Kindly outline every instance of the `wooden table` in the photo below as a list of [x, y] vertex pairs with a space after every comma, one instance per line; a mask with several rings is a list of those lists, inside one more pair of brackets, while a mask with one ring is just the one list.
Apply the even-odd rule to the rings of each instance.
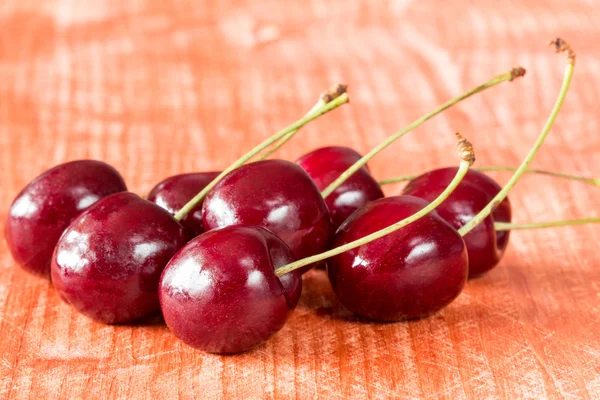
[[[512, 1], [421, 1], [297, 0], [293, 1], [3, 0], [0, 5], [0, 216], [4, 221], [11, 200], [26, 183], [47, 168], [67, 160], [93, 158], [108, 161], [122, 172], [131, 190], [143, 194], [164, 177], [183, 172], [224, 168], [244, 151], [305, 113], [325, 87], [340, 80], [350, 84], [351, 103], [307, 127], [279, 156], [290, 160], [320, 145], [345, 144], [364, 152], [420, 115], [449, 98], [519, 64], [528, 68], [527, 78], [497, 87], [456, 107], [413, 132], [371, 162], [372, 171], [380, 179], [456, 163], [452, 132], [461, 131], [474, 142], [480, 165], [516, 165], [533, 142], [556, 98], [566, 60], [543, 46], [557, 34], [569, 40], [579, 55], [571, 92], [546, 145], [535, 161], [535, 166], [587, 175], [600, 175], [600, 50], [600, 7], [593, 1], [560, 0]], [[380, 324], [357, 321], [339, 306], [323, 273], [307, 275], [301, 304], [285, 328], [263, 347], [242, 355], [226, 357], [203, 354], [177, 342], [160, 319], [136, 326], [103, 326], [79, 315], [59, 300], [50, 283], [25, 274], [14, 263], [0, 240], [0, 398], [26, 399], [83, 398], [449, 398], [600, 398], [600, 262], [597, 254], [600, 231], [597, 225], [571, 228], [515, 232], [502, 264], [482, 279], [472, 280], [452, 306], [430, 318], [406, 323]], [[511, 195], [515, 222], [537, 221], [598, 216], [598, 188], [540, 176], [526, 176]], [[497, 174], [498, 181], [505, 182], [509, 175]]]

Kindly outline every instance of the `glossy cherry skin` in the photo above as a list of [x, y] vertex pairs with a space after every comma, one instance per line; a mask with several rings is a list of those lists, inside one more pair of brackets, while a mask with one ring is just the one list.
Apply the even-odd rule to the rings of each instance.
[[[464, 242], [458, 232], [434, 212], [384, 237], [331, 258], [328, 263], [328, 275], [335, 293], [343, 305], [356, 314], [371, 319], [383, 321], [396, 321], [427, 316], [450, 304], [462, 291], [468, 275], [468, 258]], [[355, 213], [339, 228], [333, 244], [334, 248], [358, 239], [388, 226], [417, 212], [427, 205], [427, 201], [411, 196], [398, 196], [381, 199], [370, 203]]]
[[162, 275], [159, 288], [161, 308], [168, 327], [183, 342], [195, 348], [212, 353], [237, 353], [246, 351], [264, 342], [281, 329], [296, 306], [302, 289], [301, 273], [294, 271], [278, 278], [273, 270], [294, 261], [293, 253], [282, 240], [264, 228], [252, 226], [231, 226], [204, 233], [191, 241], [169, 262]]
[[158, 294], [158, 286], [161, 273], [170, 259], [187, 242], [184, 228], [166, 210], [132, 193], [125, 192], [109, 196], [96, 203], [73, 221], [65, 231], [56, 247], [51, 268], [52, 281], [61, 298], [88, 317], [107, 324], [126, 323], [157, 313], [160, 309]]
[[49, 278], [52, 253], [61, 235], [71, 221], [83, 211], [100, 199], [108, 195], [127, 190], [123, 178], [113, 167], [100, 161], [88, 160], [80, 160], [59, 165], [47, 171], [33, 180], [18, 194], [11, 206], [5, 227], [6, 241], [14, 259], [24, 270], [39, 276]]
[[[361, 168], [325, 199], [331, 218], [334, 229], [338, 228], [352, 213], [372, 201], [385, 197], [378, 183], [371, 175], [366, 167]], [[347, 147], [323, 147], [315, 150], [301, 157], [295, 162], [302, 167], [314, 181], [319, 190], [323, 190], [349, 168], [353, 164], [361, 158], [360, 154]]]
[[[509, 240], [509, 231], [496, 232], [494, 228], [494, 221], [511, 222], [511, 206], [507, 197], [487, 218], [464, 237], [469, 257], [469, 277], [475, 277], [489, 271], [498, 264], [503, 255]], [[496, 182], [481, 172], [470, 169], [465, 177], [451, 195], [436, 209], [437, 213], [454, 227], [458, 229], [469, 221], [491, 201], [501, 188]], [[419, 197], [431, 202], [439, 195], [453, 179], [457, 171], [457, 167], [449, 167], [428, 172], [412, 180], [403, 190], [403, 194]]]
[[[173, 215], [177, 213], [184, 205], [203, 189], [215, 178], [219, 175], [219, 172], [203, 172], [201, 173], [190, 173], [177, 175], [166, 178], [154, 187], [150, 192], [148, 196], [148, 200], [153, 202], [168, 211]], [[204, 232], [201, 212], [202, 206], [202, 202], [192, 209], [185, 218], [180, 221], [183, 226], [189, 230], [191, 238], [196, 236]]]
[[265, 227], [284, 241], [290, 248], [297, 259], [317, 254], [327, 250], [333, 235], [333, 231], [327, 207], [313, 181], [302, 168], [295, 164], [284, 160], [266, 160], [245, 165], [226, 175], [209, 193], [204, 202], [202, 210], [203, 224], [207, 230], [234, 225], [253, 225]]
[[[346, 169], [362, 158], [362, 155], [353, 149], [348, 147], [340, 146], [330, 146], [326, 147], [322, 147], [312, 151], [299, 158], [296, 162], [304, 168], [304, 164], [308, 168], [320, 174], [327, 172], [328, 167], [345, 167]], [[361, 169], [370, 172], [368, 165], [364, 165]]]

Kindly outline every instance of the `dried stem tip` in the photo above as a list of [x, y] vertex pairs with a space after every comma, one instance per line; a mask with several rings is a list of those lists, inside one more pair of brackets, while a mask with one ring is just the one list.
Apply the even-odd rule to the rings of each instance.
[[459, 133], [457, 132], [456, 134], [458, 141], [457, 147], [459, 156], [462, 160], [468, 162], [471, 167], [475, 161], [475, 157], [474, 150], [472, 144]]
[[516, 67], [514, 67], [511, 71], [511, 76], [510, 81], [512, 81], [517, 78], [522, 77], [526, 74], [526, 69], [522, 67], [518, 66]]
[[322, 93], [320, 98], [322, 102], [326, 104], [330, 102], [336, 98], [347, 92], [347, 85], [343, 84], [338, 84], [331, 87], [326, 91]]
[[561, 38], [557, 38], [548, 42], [548, 46], [554, 46], [556, 50], [557, 53], [566, 52], [570, 63], [574, 64], [575, 63], [576, 55], [569, 44]]

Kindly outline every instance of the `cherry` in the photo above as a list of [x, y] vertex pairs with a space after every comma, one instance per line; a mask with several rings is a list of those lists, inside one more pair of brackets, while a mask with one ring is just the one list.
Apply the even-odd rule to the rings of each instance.
[[230, 226], [204, 233], [191, 241], [170, 260], [162, 275], [159, 288], [161, 309], [168, 327], [183, 342], [195, 348], [212, 353], [234, 353], [246, 351], [264, 342], [281, 329], [296, 306], [302, 289], [300, 273], [296, 271], [279, 278], [274, 273], [276, 268], [293, 261], [292, 253], [282, 240], [264, 228], [249, 226]]
[[[433, 313], [446, 306], [460, 294], [468, 276], [468, 260], [465, 244], [456, 230], [434, 211], [416, 221], [384, 237], [328, 259], [328, 275], [334, 290], [341, 303], [354, 313], [374, 320], [389, 321], [423, 317]], [[390, 221], [401, 220], [419, 211], [430, 203], [412, 196], [398, 196], [380, 199], [366, 205], [344, 222], [336, 234], [333, 247], [341, 246], [391, 225]]]
[[[319, 176], [327, 173], [330, 167], [343, 167], [347, 168], [362, 158], [361, 154], [351, 148], [342, 146], [330, 146], [319, 148], [308, 153], [299, 158], [296, 163], [303, 167], [309, 174], [314, 171]], [[370, 170], [367, 164], [366, 164], [360, 169], [370, 173]]]
[[229, 173], [218, 182], [205, 198], [202, 210], [202, 224], [207, 230], [234, 225], [253, 225], [265, 227], [282, 239], [290, 248], [298, 259], [322, 252], [328, 248], [333, 232], [327, 207], [313, 181], [304, 170], [294, 163], [282, 160], [267, 160], [247, 164]]
[[[220, 172], [204, 172], [200, 173], [189, 173], [172, 176], [165, 179], [155, 186], [150, 192], [147, 199], [155, 203], [169, 212], [174, 215], [192, 198], [218, 176]], [[194, 237], [204, 232], [202, 221], [201, 211], [202, 203], [198, 203], [180, 223], [190, 231], [190, 237]]]
[[[510, 231], [495, 231], [494, 222], [511, 222], [511, 206], [507, 196], [483, 222], [478, 225], [469, 233], [463, 237], [468, 250], [469, 260], [469, 277], [475, 277], [488, 271], [498, 264], [508, 244]], [[439, 215], [456, 229], [460, 228], [467, 222], [474, 218], [502, 189], [494, 180], [479, 171], [470, 170], [457, 188], [436, 210]], [[430, 201], [437, 197], [446, 187], [455, 175], [457, 168], [451, 167], [431, 171], [412, 180], [403, 190], [403, 194], [417, 197]]]
[[127, 190], [122, 177], [114, 168], [103, 162], [91, 160], [79, 160], [56, 166], [36, 178], [21, 191], [12, 203], [6, 223], [5, 232], [8, 247], [17, 263], [25, 270], [33, 274], [49, 278], [52, 253], [61, 235], [72, 220], [84, 210], [105, 196]]
[[185, 229], [165, 210], [153, 203], [128, 192], [124, 192], [105, 197], [75, 219], [65, 231], [58, 243], [52, 260], [51, 273], [52, 281], [61, 298], [85, 315], [101, 322], [111, 324], [128, 322], [151, 315], [159, 311], [158, 286], [161, 273], [169, 260], [186, 242]]
[[[352, 213], [368, 203], [384, 196], [381, 188], [369, 172], [366, 164], [338, 187], [325, 199], [331, 218], [334, 229], [338, 228]], [[315, 150], [303, 156], [296, 161], [309, 175], [315, 182], [319, 190], [323, 190], [354, 163], [362, 157], [355, 151], [346, 147], [323, 147]]]

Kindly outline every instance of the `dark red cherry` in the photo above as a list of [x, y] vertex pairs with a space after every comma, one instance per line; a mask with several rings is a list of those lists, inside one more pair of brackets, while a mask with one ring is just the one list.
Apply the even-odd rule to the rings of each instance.
[[212, 353], [236, 353], [248, 350], [264, 342], [281, 329], [298, 302], [302, 288], [300, 272], [295, 271], [278, 278], [273, 270], [294, 261], [292, 253], [282, 240], [263, 228], [252, 226], [230, 226], [225, 228], [209, 231], [195, 238], [173, 257], [162, 274], [159, 291], [162, 311], [168, 327], [183, 342], [195, 348]]
[[11, 205], [5, 228], [6, 241], [14, 259], [22, 268], [31, 273], [49, 278], [50, 274], [50, 264], [55, 246], [64, 230], [76, 216], [100, 199], [108, 195], [127, 190], [122, 177], [113, 167], [100, 161], [88, 160], [80, 160], [58, 165], [37, 177], [20, 192]]
[[247, 164], [229, 173], [211, 190], [205, 199], [202, 211], [203, 226], [208, 230], [233, 225], [253, 225], [265, 227], [282, 239], [291, 249], [296, 258], [302, 258], [323, 252], [328, 248], [333, 232], [327, 207], [313, 181], [302, 168], [295, 164], [284, 160], [267, 160]]
[[[335, 230], [355, 211], [372, 201], [385, 197], [379, 185], [371, 175], [366, 167], [361, 168], [325, 199], [332, 221]], [[296, 161], [309, 175], [315, 182], [319, 190], [323, 190], [343, 173], [349, 167], [361, 158], [360, 154], [349, 148], [343, 147], [324, 147], [313, 151], [303, 156]]]
[[186, 242], [185, 229], [165, 210], [153, 203], [143, 199], [132, 193], [126, 192], [109, 196], [96, 203], [73, 221], [65, 231], [56, 247], [51, 268], [52, 281], [59, 295], [79, 311], [90, 318], [109, 324], [130, 322], [156, 313], [160, 310], [158, 295], [158, 285], [161, 273], [170, 259]]
[[[203, 189], [215, 178], [219, 175], [219, 172], [204, 172], [200, 173], [190, 173], [177, 175], [169, 177], [157, 184], [150, 192], [148, 196], [148, 200], [153, 202], [165, 209], [174, 215], [190, 200]], [[196, 206], [180, 221], [182, 225], [188, 229], [191, 233], [190, 237], [194, 237], [204, 232], [201, 212], [202, 202]]]
[[[495, 208], [494, 212], [464, 237], [469, 257], [469, 277], [474, 277], [486, 272], [498, 264], [507, 246], [509, 239], [509, 231], [496, 232], [494, 228], [494, 221], [511, 222], [511, 207], [508, 197]], [[481, 172], [471, 169], [455, 190], [441, 205], [436, 208], [437, 213], [454, 227], [458, 229], [469, 221], [491, 201], [501, 188], [496, 182]], [[432, 201], [440, 194], [453, 179], [457, 171], [457, 167], [449, 167], [428, 172], [412, 180], [403, 190], [403, 194], [419, 197], [428, 201]]]
[[[423, 317], [433, 313], [448, 305], [460, 294], [468, 276], [468, 263], [466, 247], [458, 232], [433, 211], [422, 218], [386, 236], [334, 257], [328, 261], [328, 274], [333, 288], [341, 303], [355, 314], [375, 320], [392, 321]], [[398, 196], [380, 199], [370, 203], [355, 213], [339, 228], [333, 244], [334, 248], [356, 240], [412, 215], [426, 206], [428, 202], [412, 196]]]
[[[342, 146], [330, 146], [328, 147], [323, 147], [306, 154], [296, 161], [300, 165], [304, 167], [305, 166], [319, 175], [326, 173], [330, 166], [336, 168], [345, 167], [346, 169], [362, 158], [362, 155], [353, 149]], [[361, 169], [370, 172], [368, 165], [364, 165]]]

